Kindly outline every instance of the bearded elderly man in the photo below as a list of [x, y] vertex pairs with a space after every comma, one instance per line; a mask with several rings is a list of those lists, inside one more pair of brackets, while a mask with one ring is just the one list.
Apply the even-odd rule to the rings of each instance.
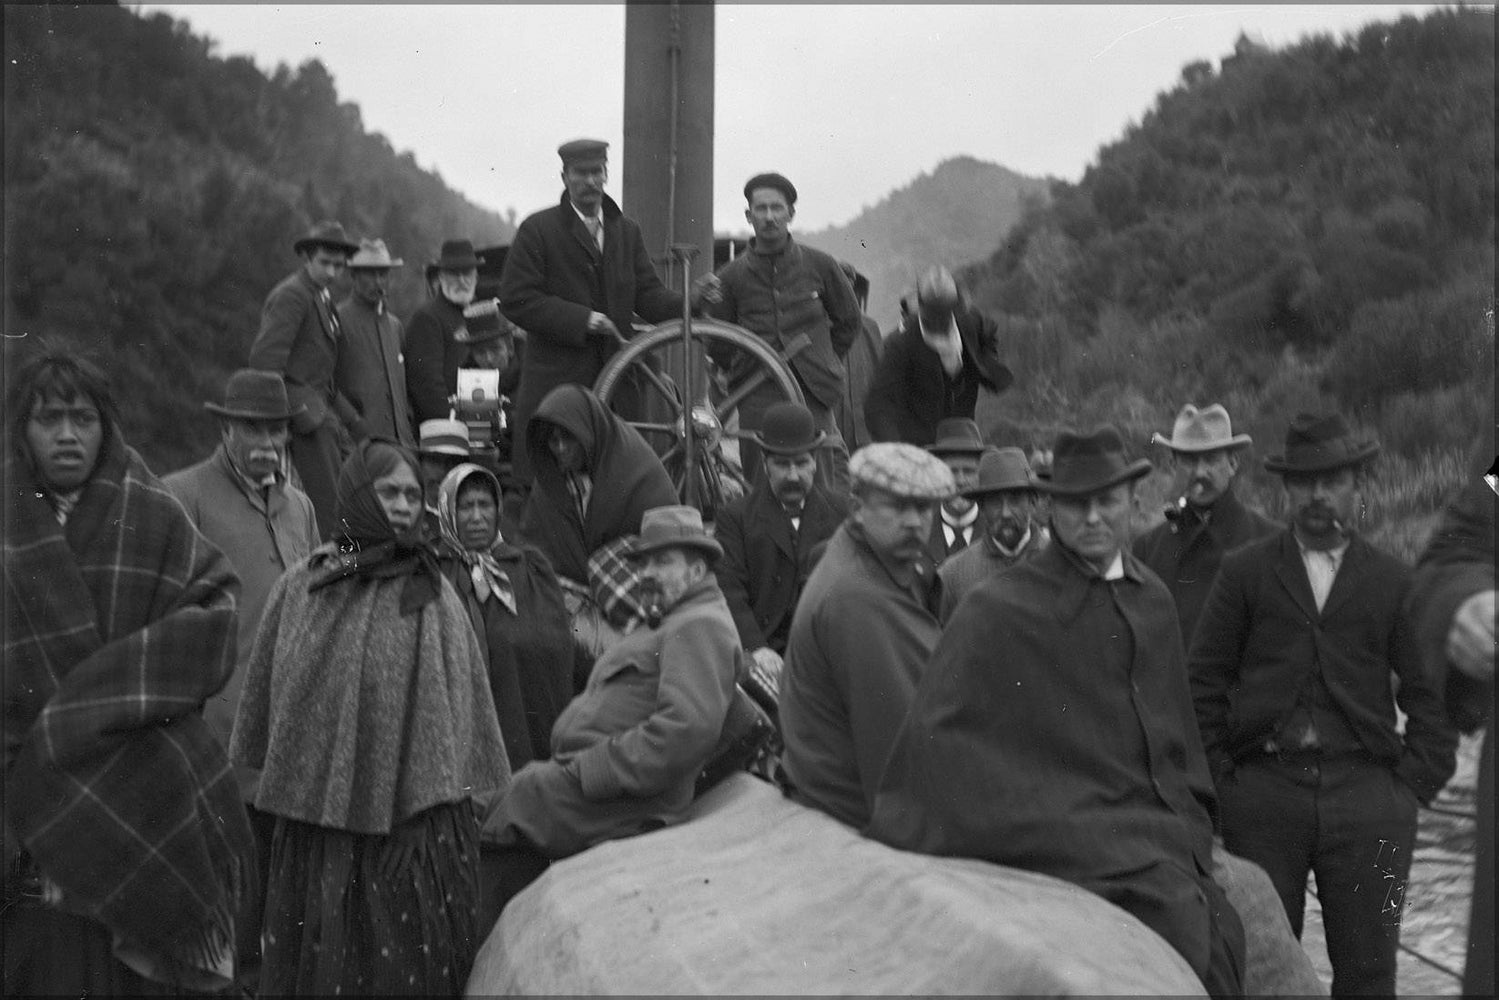
[[481, 262], [469, 239], [449, 239], [442, 243], [437, 261], [437, 293], [414, 312], [407, 327], [405, 351], [405, 370], [407, 393], [413, 417], [418, 424], [430, 420], [447, 418], [451, 410], [450, 398], [456, 391], [457, 370], [469, 349], [455, 338], [455, 333], [464, 327], [464, 311], [472, 302], [476, 293], [478, 268]]
[[937, 571], [942, 584], [939, 618], [945, 625], [962, 598], [990, 576], [1004, 571], [1044, 551], [1050, 543], [1049, 531], [1036, 521], [1038, 498], [1035, 480], [1024, 452], [1018, 447], [987, 449], [979, 460], [976, 485], [962, 492], [979, 507], [981, 533], [977, 541], [944, 562]]
[[849, 516], [834, 534], [808, 580], [792, 622], [779, 689], [779, 712], [785, 747], [783, 765], [792, 796], [850, 826], [861, 827], [868, 820], [878, 777], [894, 734], [905, 713], [922, 668], [939, 637], [937, 582], [924, 551], [937, 504], [955, 490], [952, 474], [939, 458], [913, 445], [878, 442], [856, 452], [850, 462], [852, 492]]
[[1050, 497], [1053, 544], [1037, 557], [983, 582], [959, 605], [929, 660], [881, 777], [868, 834], [895, 847], [939, 855], [973, 857], [1074, 881], [1131, 913], [1177, 949], [1213, 996], [1241, 996], [1244, 959], [1243, 925], [1212, 874], [1213, 790], [1196, 727], [1172, 602], [1163, 585], [1127, 552], [1136, 481], [1152, 468], [1148, 460], [1129, 462], [1117, 430], [1106, 426], [1087, 434], [1063, 430], [1055, 443], [1052, 469], [1037, 482]]

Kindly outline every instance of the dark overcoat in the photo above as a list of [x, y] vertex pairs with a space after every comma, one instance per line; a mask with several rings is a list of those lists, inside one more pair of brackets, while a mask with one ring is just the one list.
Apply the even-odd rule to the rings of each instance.
[[338, 312], [343, 334], [336, 351], [334, 382], [337, 388], [357, 409], [363, 426], [354, 428], [354, 437], [381, 436], [395, 440], [411, 449], [418, 444], [408, 393], [403, 350], [404, 334], [401, 322], [386, 306], [378, 310], [352, 294], [339, 304]]
[[456, 391], [456, 372], [468, 351], [467, 345], [459, 344], [454, 338], [453, 333], [464, 325], [463, 309], [438, 292], [413, 313], [406, 332], [405, 361], [406, 389], [415, 421], [419, 424], [424, 420], [447, 418], [451, 409], [449, 398]]
[[999, 360], [997, 323], [973, 308], [963, 307], [955, 314], [963, 349], [963, 366], [956, 378], [947, 377], [937, 353], [923, 341], [919, 325], [915, 318], [887, 338], [863, 405], [869, 433], [874, 441], [899, 441], [924, 446], [933, 443], [939, 421], [950, 418], [973, 418], [980, 385], [992, 392], [1004, 391], [1013, 381], [1012, 372]]

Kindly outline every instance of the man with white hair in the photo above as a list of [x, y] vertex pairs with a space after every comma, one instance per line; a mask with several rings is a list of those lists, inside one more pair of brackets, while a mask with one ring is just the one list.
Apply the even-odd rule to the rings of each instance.
[[406, 332], [405, 365], [407, 391], [414, 418], [418, 423], [448, 417], [451, 409], [450, 397], [455, 390], [457, 369], [469, 348], [455, 339], [455, 333], [465, 326], [464, 310], [473, 300], [477, 286], [477, 271], [480, 261], [469, 239], [449, 239], [442, 244], [437, 264], [438, 293], [412, 315]]

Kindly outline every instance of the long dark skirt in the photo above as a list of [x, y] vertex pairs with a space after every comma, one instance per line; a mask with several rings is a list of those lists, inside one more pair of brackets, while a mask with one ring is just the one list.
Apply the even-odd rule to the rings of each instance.
[[274, 832], [264, 930], [260, 995], [325, 994], [382, 994], [461, 995], [477, 951], [475, 920], [478, 902], [478, 823], [472, 807], [467, 801], [433, 807], [402, 823], [388, 835], [357, 834], [279, 818]]

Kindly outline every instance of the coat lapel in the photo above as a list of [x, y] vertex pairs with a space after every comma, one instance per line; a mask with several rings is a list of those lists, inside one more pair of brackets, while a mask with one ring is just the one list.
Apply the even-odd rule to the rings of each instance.
[[[758, 491], [756, 515], [758, 525], [792, 564], [796, 563], [797, 553], [796, 537], [789, 517], [768, 489], [763, 488]], [[807, 529], [807, 511], [804, 510], [802, 528]]]
[[1322, 617], [1328, 618], [1342, 605], [1348, 601], [1358, 588], [1357, 578], [1367, 554], [1363, 540], [1356, 537], [1351, 540], [1335, 576], [1332, 587], [1323, 606]]
[[1291, 533], [1287, 531], [1281, 540], [1279, 557], [1275, 564], [1275, 572], [1285, 590], [1309, 620], [1318, 620], [1321, 616], [1316, 607], [1315, 600], [1297, 544]]

